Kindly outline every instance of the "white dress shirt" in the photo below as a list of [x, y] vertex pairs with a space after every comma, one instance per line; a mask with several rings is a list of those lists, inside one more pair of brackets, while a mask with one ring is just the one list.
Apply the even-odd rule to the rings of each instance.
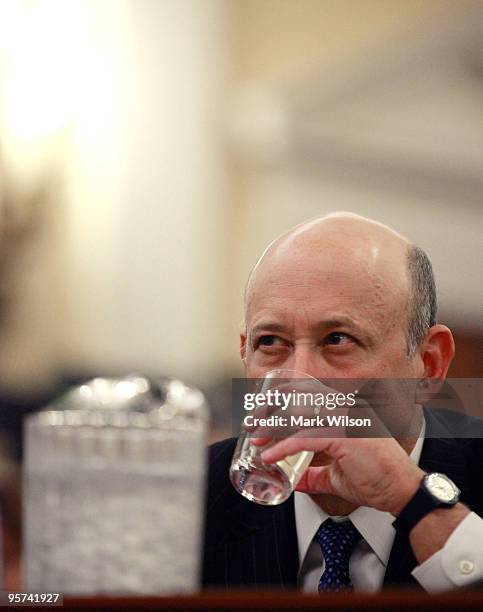
[[[458, 526], [441, 549], [412, 571], [412, 575], [427, 592], [434, 592], [462, 586], [483, 578], [483, 519], [471, 512]], [[381, 589], [386, 569], [396, 532], [392, 525], [394, 518], [391, 514], [367, 507], [359, 507], [346, 517], [330, 517], [337, 522], [349, 519], [362, 535], [362, 539], [357, 543], [350, 559], [350, 572], [355, 591], [375, 592]], [[329, 516], [305, 493], [295, 492], [295, 516], [298, 542], [300, 565], [298, 576], [299, 587], [305, 592], [317, 592], [319, 580], [325, 568], [325, 564], [320, 546], [313, 538], [321, 525]], [[414, 462], [419, 463], [424, 440], [425, 422], [410, 457]]]

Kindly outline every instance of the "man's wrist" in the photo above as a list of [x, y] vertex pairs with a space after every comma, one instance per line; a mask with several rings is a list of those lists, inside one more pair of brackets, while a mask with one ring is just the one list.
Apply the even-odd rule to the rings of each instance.
[[413, 527], [409, 534], [409, 539], [411, 547], [418, 563], [421, 564], [443, 547], [450, 536], [462, 521], [470, 514], [471, 510], [462, 503], [458, 503], [450, 508], [436, 509], [425, 516]]
[[416, 493], [426, 473], [415, 464], [407, 472], [398, 478], [398, 490], [396, 494], [389, 510], [390, 514], [397, 517]]

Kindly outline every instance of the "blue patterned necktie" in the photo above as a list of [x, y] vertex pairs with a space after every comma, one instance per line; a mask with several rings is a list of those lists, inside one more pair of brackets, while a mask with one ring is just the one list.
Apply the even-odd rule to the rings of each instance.
[[335, 522], [331, 519], [327, 519], [319, 529], [315, 537], [321, 548], [325, 563], [325, 569], [320, 579], [318, 589], [319, 593], [327, 592], [352, 591], [353, 587], [349, 571], [349, 561], [355, 546], [361, 535], [350, 521], [339, 522]]

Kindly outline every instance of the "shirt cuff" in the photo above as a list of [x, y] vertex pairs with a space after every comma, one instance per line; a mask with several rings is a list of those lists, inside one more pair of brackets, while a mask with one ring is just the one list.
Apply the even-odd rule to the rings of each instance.
[[443, 547], [424, 562], [412, 571], [412, 575], [427, 592], [436, 592], [466, 586], [483, 578], [483, 519], [472, 511], [456, 528], [450, 536]]

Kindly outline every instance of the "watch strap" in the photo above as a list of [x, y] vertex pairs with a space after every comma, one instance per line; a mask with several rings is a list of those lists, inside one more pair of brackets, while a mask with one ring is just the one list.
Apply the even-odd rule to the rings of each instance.
[[416, 525], [421, 520], [429, 513], [438, 508], [449, 508], [453, 506], [453, 503], [446, 503], [441, 501], [436, 498], [425, 488], [424, 483], [426, 475], [422, 479], [419, 488], [392, 524], [396, 531], [408, 534]]

